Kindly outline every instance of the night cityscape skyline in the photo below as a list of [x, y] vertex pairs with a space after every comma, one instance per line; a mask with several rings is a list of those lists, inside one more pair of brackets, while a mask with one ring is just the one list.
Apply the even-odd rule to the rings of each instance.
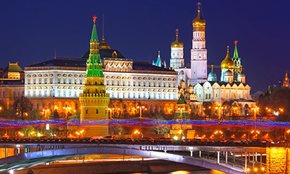
[[[105, 34], [107, 42], [114, 48], [121, 51], [125, 56], [138, 61], [145, 60], [151, 63], [157, 56], [157, 51], [161, 50], [161, 58], [169, 64], [170, 54], [170, 44], [174, 39], [175, 29], [180, 28], [180, 40], [185, 44], [185, 65], [189, 65], [192, 30], [191, 22], [196, 12], [196, 1], [190, 1], [181, 2], [170, 0], [166, 4], [156, 1], [137, 2], [124, 1], [120, 2], [111, 0], [95, 6], [93, 1], [80, 4], [74, 1], [69, 4], [62, 2], [36, 2], [28, 4], [19, 1], [18, 6], [8, 2], [2, 5], [1, 16], [3, 24], [0, 45], [3, 49], [0, 54], [2, 65], [6, 65], [8, 61], [19, 61], [22, 67], [48, 59], [56, 55], [62, 57], [81, 57], [88, 49], [87, 40], [89, 36], [89, 20], [93, 14], [98, 16], [97, 28], [101, 37], [103, 13], [105, 17]], [[232, 55], [234, 39], [239, 41], [239, 51], [244, 65], [248, 83], [251, 84], [253, 94], [258, 90], [265, 90], [267, 86], [282, 80], [285, 71], [289, 69], [287, 62], [287, 41], [290, 36], [286, 31], [290, 27], [287, 21], [287, 9], [283, 10], [288, 2], [273, 3], [265, 0], [262, 5], [258, 2], [247, 3], [224, 1], [216, 2], [202, 1], [202, 15], [207, 19], [207, 36], [208, 60], [209, 64], [219, 65], [226, 52], [226, 45], [230, 45]], [[110, 10], [112, 4], [120, 8]], [[274, 28], [275, 24], [279, 24], [279, 32]], [[265, 72], [270, 74], [265, 79]], [[123, 10], [126, 6], [130, 10]], [[218, 74], [220, 69], [215, 70]], [[12, 6], [15, 10], [11, 11]], [[17, 22], [13, 20], [18, 18]]]
[[290, 113], [290, 89], [288, 47], [290, 23], [287, 7], [290, 3], [285, 1], [274, 3], [269, 0], [261, 2], [220, 0], [216, 1], [195, 0], [177, 1], [148, 0], [143, 2], [126, 0], [110, 0], [103, 2], [88, 0], [84, 2], [73, 1], [40, 1], [32, 0], [27, 2], [17, 1], [2, 3], [0, 10], [0, 19], [2, 23], [0, 30], [0, 140], [0, 173], [20, 174], [107, 173], [155, 173], [186, 174], [190, 173], [217, 174], [276, 174], [289, 173]]

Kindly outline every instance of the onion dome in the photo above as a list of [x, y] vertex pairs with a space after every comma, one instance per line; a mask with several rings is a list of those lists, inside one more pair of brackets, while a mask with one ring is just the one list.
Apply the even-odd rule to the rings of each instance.
[[211, 71], [208, 75], [208, 81], [212, 82], [216, 82], [217, 80], [217, 75], [214, 71], [213, 69], [213, 65], [211, 65]]
[[221, 68], [224, 69], [233, 69], [235, 65], [233, 60], [231, 58], [229, 52], [229, 46], [227, 46], [227, 52], [226, 56], [221, 63]]
[[110, 45], [105, 41], [105, 38], [103, 34], [101, 42], [99, 44], [99, 49], [111, 49]]
[[179, 31], [180, 30], [176, 29], [176, 40], [175, 41], [171, 43], [171, 48], [183, 48], [184, 46], [185, 45], [181, 42], [179, 42]]
[[201, 13], [201, 4], [199, 1], [198, 4], [197, 15], [192, 22], [193, 27], [195, 30], [196, 31], [201, 31], [205, 30], [206, 23], [205, 19], [202, 18]]

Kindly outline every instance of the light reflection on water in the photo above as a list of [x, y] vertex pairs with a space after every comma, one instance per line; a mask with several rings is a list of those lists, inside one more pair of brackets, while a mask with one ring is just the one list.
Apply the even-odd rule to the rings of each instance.
[[[181, 170], [177, 171], [167, 173], [169, 174], [224, 174], [226, 173], [215, 170], [212, 170], [208, 171], [210, 170], [196, 171], [190, 171]], [[132, 173], [133, 174], [149, 174], [149, 173]], [[156, 173], [157, 174], [162, 174], [160, 173]], [[151, 174], [155, 174], [154, 173], [150, 173]]]
[[168, 174], [224, 174], [226, 173], [222, 172], [215, 170], [209, 170], [211, 171], [206, 170], [204, 171], [175, 171]]

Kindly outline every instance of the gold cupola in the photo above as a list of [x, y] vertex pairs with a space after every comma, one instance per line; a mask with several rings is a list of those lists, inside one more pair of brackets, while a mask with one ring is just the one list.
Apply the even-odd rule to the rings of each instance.
[[110, 45], [106, 42], [104, 35], [102, 35], [102, 39], [100, 43], [99, 44], [99, 49], [111, 49]]
[[227, 46], [227, 52], [226, 56], [221, 63], [221, 68], [224, 69], [233, 69], [235, 65], [235, 64], [231, 57], [230, 56], [229, 50], [229, 46]]
[[180, 30], [176, 29], [176, 37], [175, 41], [171, 43], [171, 48], [183, 48], [184, 46], [183, 42], [180, 42], [179, 39], [179, 31]]
[[193, 27], [195, 31], [205, 31], [206, 23], [205, 19], [202, 18], [201, 13], [201, 4], [202, 3], [198, 2], [197, 15], [192, 22]]

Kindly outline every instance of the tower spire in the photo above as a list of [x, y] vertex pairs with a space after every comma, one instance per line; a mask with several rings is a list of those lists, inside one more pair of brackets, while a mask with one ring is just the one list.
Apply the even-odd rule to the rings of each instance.
[[176, 42], [178, 42], [179, 38], [179, 29], [176, 29]]
[[200, 17], [201, 11], [201, 4], [200, 0], [198, 0], [197, 7], [198, 5], [197, 12], [197, 16]]
[[94, 41], [96, 41], [97, 43], [98, 39], [96, 28], [96, 23], [97, 17], [95, 16], [93, 16], [93, 27], [91, 35], [91, 42]]
[[239, 58], [238, 50], [237, 45], [238, 45], [238, 41], [236, 40], [235, 39], [234, 44], [235, 45], [234, 50], [233, 59], [235, 59]]

